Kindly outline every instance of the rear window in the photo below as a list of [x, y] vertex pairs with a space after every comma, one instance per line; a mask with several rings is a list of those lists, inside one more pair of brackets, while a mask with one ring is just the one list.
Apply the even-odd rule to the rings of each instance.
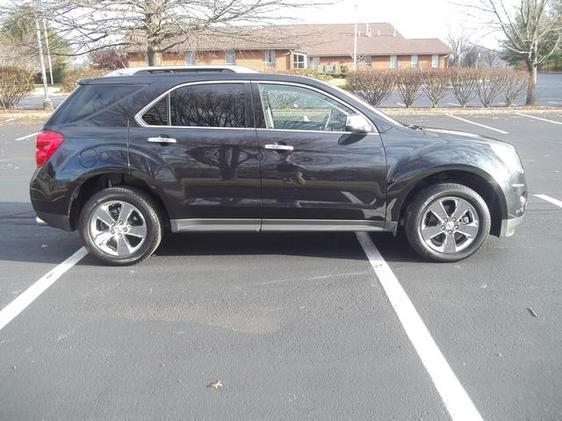
[[91, 117], [113, 106], [128, 96], [142, 88], [142, 86], [132, 85], [104, 85], [93, 84], [91, 85], [80, 85], [57, 109], [55, 113], [49, 122], [49, 125], [71, 123]]

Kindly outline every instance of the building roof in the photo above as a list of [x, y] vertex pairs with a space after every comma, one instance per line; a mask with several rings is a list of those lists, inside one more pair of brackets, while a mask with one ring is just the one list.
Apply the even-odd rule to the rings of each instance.
[[[287, 49], [305, 53], [311, 56], [351, 56], [353, 52], [354, 24], [296, 24], [294, 25], [281, 25], [258, 28], [249, 26], [227, 27], [207, 33], [199, 33], [188, 40], [177, 44], [172, 50], [176, 52], [199, 51], [223, 51], [228, 49], [245, 50]], [[389, 23], [358, 23], [358, 30], [357, 54], [360, 56], [430, 54], [447, 54], [451, 52], [450, 48], [437, 38], [410, 39], [404, 37]], [[143, 43], [140, 37], [141, 32], [136, 32], [134, 40], [139, 47]], [[139, 51], [138, 47], [129, 49], [130, 52]]]

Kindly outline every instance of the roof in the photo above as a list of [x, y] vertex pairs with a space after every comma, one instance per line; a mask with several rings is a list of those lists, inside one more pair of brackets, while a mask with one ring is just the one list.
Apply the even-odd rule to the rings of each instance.
[[[311, 56], [340, 56], [353, 54], [354, 24], [297, 24], [293, 25], [279, 25], [259, 28], [249, 26], [227, 27], [195, 35], [187, 41], [178, 43], [174, 39], [174, 46], [171, 51], [184, 53], [188, 51], [224, 51], [229, 49], [246, 50], [287, 49], [305, 53]], [[449, 54], [452, 50], [438, 38], [409, 39], [402, 36], [391, 23], [358, 23], [358, 30], [357, 54], [361, 56], [428, 54]], [[140, 47], [143, 43], [141, 36], [142, 32], [136, 32], [133, 38], [138, 48], [129, 48], [129, 52], [145, 51]]]
[[105, 75], [106, 77], [121, 76], [128, 76], [144, 74], [176, 73], [199, 72], [214, 72], [237, 73], [256, 73], [256, 70], [241, 66], [231, 65], [223, 65], [219, 66], [215, 65], [195, 65], [191, 66], [152, 66], [128, 68], [117, 69]]

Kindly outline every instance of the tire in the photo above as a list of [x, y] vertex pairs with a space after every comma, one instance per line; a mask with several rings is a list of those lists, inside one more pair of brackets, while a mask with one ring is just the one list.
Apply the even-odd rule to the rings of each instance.
[[422, 190], [416, 195], [408, 206], [405, 216], [405, 230], [408, 241], [414, 250], [422, 257], [428, 260], [439, 262], [452, 262], [464, 259], [478, 251], [483, 245], [489, 236], [491, 221], [490, 213], [487, 204], [478, 193], [464, 185], [449, 183], [431, 185]]
[[128, 187], [111, 187], [96, 193], [86, 202], [81, 211], [79, 221], [79, 230], [83, 243], [89, 252], [103, 262], [113, 265], [128, 265], [138, 263], [152, 255], [162, 241], [163, 228], [158, 205], [152, 198], [139, 189]]

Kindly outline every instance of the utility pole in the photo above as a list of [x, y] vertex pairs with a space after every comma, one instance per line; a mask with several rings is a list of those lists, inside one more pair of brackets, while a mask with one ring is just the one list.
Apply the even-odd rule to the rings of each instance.
[[38, 19], [39, 18], [35, 17], [35, 22], [37, 41], [38, 50], [40, 62], [44, 91], [43, 110], [52, 110], [53, 106], [52, 102], [49, 98], [48, 88], [47, 81], [45, 66], [41, 38], [41, 33]]
[[357, 11], [358, 7], [357, 0], [355, 0], [354, 3], [354, 32], [353, 53], [353, 72], [356, 72], [357, 68], [357, 39], [358, 35], [357, 20]]
[[49, 43], [49, 39], [47, 27], [46, 20], [43, 20], [43, 28], [45, 40], [45, 44], [47, 55], [48, 64], [49, 68], [50, 78], [51, 85], [54, 85], [54, 83], [52, 65], [50, 50]]

